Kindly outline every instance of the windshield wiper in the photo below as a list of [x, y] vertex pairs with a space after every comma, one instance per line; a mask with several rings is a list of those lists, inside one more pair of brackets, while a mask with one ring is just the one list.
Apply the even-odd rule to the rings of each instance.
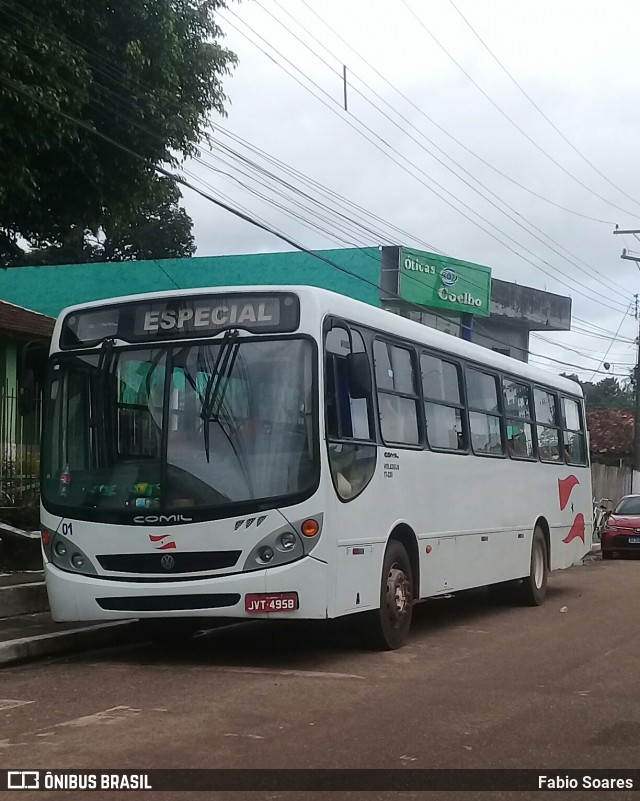
[[224, 334], [217, 358], [207, 384], [202, 402], [202, 410], [200, 416], [204, 422], [203, 429], [205, 451], [207, 464], [210, 460], [210, 441], [209, 422], [218, 422], [218, 417], [221, 409], [229, 378], [233, 370], [239, 349], [239, 331], [234, 329], [228, 331]]
[[98, 429], [102, 439], [102, 451], [105, 455], [107, 462], [107, 466], [113, 463], [113, 458], [112, 449], [109, 447], [110, 439], [108, 435], [107, 392], [107, 382], [111, 377], [113, 367], [115, 362], [113, 352], [115, 341], [113, 338], [108, 338], [102, 341], [97, 367], [98, 375], [98, 384], [99, 388], [97, 400], [99, 424]]

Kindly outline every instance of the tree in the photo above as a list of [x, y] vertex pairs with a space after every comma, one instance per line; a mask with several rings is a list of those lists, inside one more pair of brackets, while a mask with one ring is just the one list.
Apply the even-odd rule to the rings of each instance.
[[144, 206], [136, 210], [134, 215], [126, 220], [105, 218], [100, 236], [94, 236], [91, 232], [78, 229], [70, 230], [63, 243], [32, 250], [22, 257], [24, 264], [36, 265], [84, 263], [89, 262], [176, 258], [191, 256], [195, 251], [195, 241], [191, 230], [192, 222], [184, 209], [179, 206], [180, 193], [174, 182], [166, 178], [161, 178], [156, 181], [153, 194]]
[[623, 408], [630, 409], [634, 407], [635, 399], [635, 389], [632, 381], [625, 384], [620, 382], [614, 377], [607, 377], [596, 383], [579, 381], [577, 374], [561, 373], [564, 377], [569, 378], [580, 384], [583, 390], [587, 408]]
[[[113, 258], [143, 253], [159, 256], [153, 242], [161, 241], [166, 252], [193, 250], [189, 217], [178, 207], [179, 189], [159, 179], [153, 165], [176, 166], [182, 158], [195, 154], [206, 135], [210, 112], [224, 113], [225, 96], [221, 81], [235, 63], [235, 56], [219, 44], [222, 33], [215, 20], [217, 10], [226, 4], [222, 0], [115, 0], [99, 5], [86, 0], [30, 0], [29, 4], [8, 0], [0, 5], [0, 261], [6, 265], [25, 263], [23, 244], [41, 250], [39, 257], [62, 257], [65, 251], [89, 257], [95, 249], [87, 232], [104, 239], [101, 246]], [[143, 157], [140, 161], [93, 134], [68, 117], [77, 119]]]

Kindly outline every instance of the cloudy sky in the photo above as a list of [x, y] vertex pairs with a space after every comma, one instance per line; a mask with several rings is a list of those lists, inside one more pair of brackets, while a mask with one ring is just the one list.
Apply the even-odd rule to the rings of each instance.
[[[627, 311], [640, 284], [636, 263], [619, 259], [623, 248], [640, 251], [640, 240], [611, 234], [615, 226], [640, 229], [640, 162], [637, 153], [640, 118], [637, 32], [640, 28], [640, 4], [634, 1], [540, 0], [536, 4], [497, 0], [246, 0], [219, 14], [227, 45], [239, 56], [238, 67], [227, 81], [228, 119], [213, 119], [215, 145], [200, 161], [187, 163], [188, 176], [310, 248], [405, 244], [488, 265], [496, 277], [572, 296], [574, 332], [531, 338], [532, 362], [544, 355], [581, 367], [580, 376], [589, 379], [607, 355], [612, 374], [627, 374], [634, 357], [635, 320]], [[185, 189], [185, 204], [194, 221], [199, 256], [287, 249], [278, 239], [231, 217]], [[274, 179], [273, 173], [325, 204], [324, 209]], [[348, 68], [348, 112], [343, 111], [342, 64]], [[310, 187], [298, 173], [316, 182]], [[555, 372], [563, 367], [546, 360]]]

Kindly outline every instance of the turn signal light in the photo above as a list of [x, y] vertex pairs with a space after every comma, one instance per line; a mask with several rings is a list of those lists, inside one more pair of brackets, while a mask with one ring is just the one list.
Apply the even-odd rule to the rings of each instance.
[[319, 530], [319, 526], [316, 520], [312, 519], [307, 519], [302, 523], [301, 530], [302, 534], [306, 537], [312, 537], [316, 535]]
[[51, 535], [49, 531], [45, 529], [43, 529], [41, 533], [41, 535], [42, 543], [46, 546], [50, 545], [49, 544], [51, 539]]

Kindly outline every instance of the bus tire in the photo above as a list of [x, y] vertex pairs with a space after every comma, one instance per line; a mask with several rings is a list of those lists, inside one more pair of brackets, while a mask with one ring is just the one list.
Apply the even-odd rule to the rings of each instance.
[[410, 560], [406, 550], [400, 542], [391, 539], [386, 550], [383, 565], [380, 590], [380, 608], [368, 613], [367, 641], [369, 645], [377, 650], [395, 650], [403, 645], [408, 635], [411, 623], [414, 595], [414, 583]]
[[529, 575], [524, 578], [519, 589], [520, 601], [524, 604], [530, 606], [541, 606], [546, 596], [548, 572], [548, 558], [546, 542], [541, 528], [536, 526], [533, 536], [532, 543]]

